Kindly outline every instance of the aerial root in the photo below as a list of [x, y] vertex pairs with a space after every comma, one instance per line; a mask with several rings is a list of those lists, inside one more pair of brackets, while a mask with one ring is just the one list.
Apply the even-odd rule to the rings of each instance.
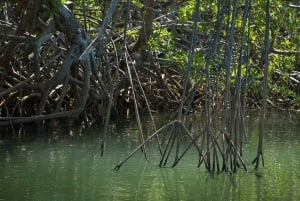
[[252, 162], [252, 164], [255, 164], [255, 169], [258, 169], [260, 160], [261, 157], [262, 166], [264, 167], [264, 160], [263, 153], [262, 152], [258, 152], [257, 155]]
[[[119, 170], [124, 163], [128, 160], [139, 150], [151, 139], [158, 136], [162, 131], [171, 126], [173, 126], [169, 132], [169, 136], [166, 143], [165, 147], [163, 150], [159, 163], [159, 167], [166, 167], [173, 153], [174, 153], [174, 159], [170, 166], [171, 167], [175, 167], [191, 147], [194, 146], [197, 151], [199, 156], [199, 160], [198, 167], [203, 163], [205, 164], [205, 168], [210, 172], [215, 172], [216, 166], [218, 172], [223, 171], [227, 172], [231, 169], [234, 173], [237, 167], [242, 167], [246, 172], [247, 170], [246, 165], [241, 155], [237, 150], [237, 148], [232, 140], [229, 140], [224, 138], [218, 139], [220, 135], [219, 133], [217, 136], [212, 135], [212, 141], [210, 144], [208, 151], [204, 152], [202, 151], [202, 147], [197, 143], [202, 135], [198, 135], [194, 137], [192, 135], [183, 122], [179, 120], [175, 120], [170, 122], [156, 131], [151, 135], [142, 143], [138, 146], [121, 162], [115, 166], [114, 170]], [[182, 145], [183, 143], [182, 139], [185, 135], [189, 137], [190, 142], [186, 148], [182, 149]], [[219, 144], [219, 140], [223, 140], [223, 142], [227, 142], [227, 147], [224, 149], [221, 148]], [[209, 160], [208, 159], [210, 156], [209, 151], [214, 148], [212, 165]], [[220, 170], [220, 163], [223, 159], [223, 165]], [[181, 149], [183, 151], [180, 153]]]

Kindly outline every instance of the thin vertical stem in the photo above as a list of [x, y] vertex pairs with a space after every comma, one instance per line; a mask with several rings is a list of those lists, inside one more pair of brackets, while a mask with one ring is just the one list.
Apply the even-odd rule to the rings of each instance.
[[265, 110], [267, 99], [268, 81], [268, 77], [269, 57], [269, 49], [270, 41], [269, 37], [270, 31], [270, 4], [269, 0], [266, 0], [266, 8], [265, 37], [265, 47], [264, 70], [263, 89], [263, 95], [261, 111], [260, 115], [259, 130], [259, 137], [257, 155], [255, 159], [254, 159], [252, 163], [256, 163], [255, 168], [256, 169], [258, 168], [259, 164], [259, 159], [261, 156], [262, 164], [264, 167], [263, 147], [263, 136], [264, 124]]
[[184, 83], [183, 88], [182, 97], [181, 95], [181, 100], [178, 112], [177, 117], [178, 120], [182, 120], [183, 109], [183, 105], [185, 101], [186, 95], [186, 93], [188, 86], [191, 68], [194, 57], [194, 52], [196, 43], [197, 27], [199, 16], [200, 11], [199, 6], [200, 8], [200, 0], [197, 0], [195, 10], [193, 29], [191, 45], [188, 58], [187, 70], [186, 70]]

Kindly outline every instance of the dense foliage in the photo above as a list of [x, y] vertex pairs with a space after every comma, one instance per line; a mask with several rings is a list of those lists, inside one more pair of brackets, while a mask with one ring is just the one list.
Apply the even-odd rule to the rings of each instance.
[[[299, 72], [300, 61], [299, 56], [300, 38], [299, 29], [299, 12], [297, 8], [293, 7], [298, 2], [284, 2], [278, 1], [271, 4], [271, 49], [269, 71], [270, 75], [269, 82], [269, 103], [273, 106], [298, 109], [300, 105]], [[140, 64], [152, 57], [159, 60], [155, 63], [159, 66], [174, 66], [184, 70], [187, 65], [187, 60], [189, 52], [191, 40], [195, 0], [193, 1], [177, 1], [153, 4], [151, 8], [153, 17], [152, 29], [149, 33], [149, 40], [139, 50], [143, 52]], [[265, 25], [264, 15], [265, 1], [251, 1], [250, 19], [247, 23], [248, 28], [245, 34], [249, 36], [249, 41], [245, 45], [250, 53], [247, 57], [249, 64], [249, 71], [246, 73], [246, 66], [242, 65], [243, 77], [249, 76], [249, 88], [247, 92], [247, 103], [251, 105], [259, 105], [259, 100], [261, 97], [261, 82], [263, 75], [262, 70], [264, 63], [263, 53], [264, 47], [264, 33]], [[220, 1], [202, 1], [200, 7], [200, 17], [198, 25], [197, 42], [196, 51], [193, 63], [191, 81], [198, 79], [203, 75], [205, 59], [210, 39], [215, 30], [218, 12], [222, 6]], [[77, 18], [91, 30], [97, 28], [100, 22], [91, 19], [102, 19], [104, 14], [100, 11], [108, 7], [108, 3], [99, 3], [96, 1], [75, 1], [75, 9], [77, 6]], [[127, 41], [129, 46], [133, 45], [143, 33], [138, 31], [142, 20], [146, 20], [142, 14], [146, 6], [140, 1], [131, 1], [131, 6], [129, 24], [127, 32], [129, 40]], [[241, 2], [238, 6], [235, 24], [234, 53], [232, 64], [233, 70], [238, 63], [238, 54], [240, 47], [240, 42], [242, 33], [243, 17], [245, 2]], [[113, 30], [119, 34], [123, 34], [126, 13], [125, 10], [126, 3], [121, 3], [117, 9], [117, 14], [113, 17], [112, 22]], [[214, 61], [210, 68], [215, 69], [224, 62], [225, 44], [220, 44], [220, 55]], [[226, 24], [231, 16], [228, 14], [221, 22], [221, 40], [226, 41]], [[87, 9], [90, 13], [86, 20], [83, 16], [81, 8], [83, 4], [90, 5]], [[116, 47], [121, 47], [123, 42], [117, 35], [117, 40], [113, 40]], [[234, 82], [236, 72], [234, 69], [232, 72], [232, 82]], [[112, 46], [112, 43], [107, 42], [107, 46]], [[90, 8], [94, 9], [93, 14]]]
[[[151, 100], [150, 104], [153, 109], [160, 109], [155, 106], [162, 104], [175, 109], [180, 97], [180, 81], [187, 66], [187, 62], [191, 41], [195, 1], [174, 1], [157, 3], [150, 1], [144, 5], [141, 1], [130, 1], [129, 11], [127, 15], [127, 5], [125, 1], [121, 1], [117, 5], [108, 28], [101, 43], [100, 51], [106, 52], [105, 58], [99, 59], [106, 65], [118, 65], [125, 39], [126, 45], [130, 54], [131, 63], [135, 64], [136, 69], [147, 68], [146, 76], [141, 74], [141, 79], [148, 79], [150, 74], [154, 72], [162, 78], [161, 82], [171, 79], [171, 86], [167, 85], [169, 93], [162, 93], [158, 90], [148, 98], [152, 97], [157, 100]], [[27, 1], [20, 1], [2, 2], [1, 41], [1, 91], [6, 89], [16, 84], [10, 82], [7, 76], [14, 72], [18, 72], [19, 76], [29, 77], [33, 70], [34, 63], [32, 51], [33, 40], [38, 39], [46, 27], [50, 25], [53, 18], [58, 12], [58, 1], [39, 0], [34, 3]], [[300, 44], [299, 23], [299, 12], [292, 6], [293, 1], [289, 3], [278, 1], [271, 4], [271, 49], [269, 70], [270, 74], [269, 82], [270, 92], [269, 100], [271, 105], [298, 109], [300, 104], [299, 91], [299, 48]], [[245, 35], [249, 38], [244, 45], [249, 54], [244, 53], [244, 61], [248, 62], [249, 68], [247, 72], [246, 65], [242, 64], [242, 80], [248, 75], [247, 104], [257, 105], [261, 96], [261, 84], [264, 61], [263, 57], [264, 43], [264, 1], [251, 1], [251, 8], [246, 26]], [[197, 26], [197, 41], [190, 79], [191, 85], [203, 77], [206, 56], [211, 39], [216, 30], [216, 25], [218, 14], [222, 8], [222, 1], [202, 1], [200, 7], [200, 17]], [[89, 33], [91, 37], [95, 37], [110, 4], [108, 1], [81, 0], [72, 2], [61, 1], [71, 6], [76, 18], [80, 23], [83, 29]], [[220, 31], [218, 50], [210, 65], [213, 74], [217, 73], [221, 89], [220, 94], [225, 88], [225, 72], [224, 59], [226, 52], [226, 44], [222, 43], [228, 37], [226, 33], [227, 24], [231, 17], [232, 7], [219, 23]], [[243, 23], [243, 16], [245, 4], [241, 2], [237, 8], [234, 34], [231, 78], [233, 84], [236, 77]], [[51, 52], [45, 47], [53, 45], [61, 36], [52, 35], [57, 38], [45, 41], [41, 45], [41, 54], [45, 49], [45, 54], [39, 59], [45, 64], [51, 61]], [[4, 109], [5, 104], [18, 104], [17, 99], [8, 101], [6, 95], [2, 94], [1, 116], [12, 116], [15, 112]], [[119, 89], [120, 103], [125, 102], [130, 103], [130, 86]], [[21, 112], [18, 116], [30, 115], [34, 113], [33, 108], [26, 110], [27, 115]], [[204, 102], [198, 99], [194, 105], [201, 106]], [[201, 83], [199, 90], [200, 95], [203, 88]], [[52, 48], [53, 56], [58, 52]], [[54, 74], [49, 71], [47, 76]], [[178, 79], [173, 79], [174, 74]], [[126, 32], [127, 38], [123, 37]], [[56, 49], [61, 47], [57, 44]], [[58, 63], [65, 58], [62, 57]], [[26, 43], [25, 38], [29, 39]]]

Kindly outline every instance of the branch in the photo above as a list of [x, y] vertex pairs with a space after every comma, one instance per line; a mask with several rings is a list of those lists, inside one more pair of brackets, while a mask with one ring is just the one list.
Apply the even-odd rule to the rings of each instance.
[[44, 115], [40, 115], [28, 117], [0, 117], [0, 126], [2, 126], [9, 125], [10, 123], [14, 124], [27, 123], [42, 120], [50, 119], [63, 118], [67, 117], [68, 118], [77, 118], [84, 109], [85, 108], [78, 108], [78, 109], [70, 111], [66, 111], [60, 112]]
[[291, 56], [296, 55], [300, 55], [300, 51], [293, 51], [279, 50], [272, 47], [270, 49], [270, 53], [278, 54], [282, 55]]
[[291, 4], [287, 3], [287, 6], [291, 8], [300, 9], [300, 5]]
[[84, 57], [90, 53], [92, 49], [95, 45], [97, 41], [100, 41], [103, 37], [105, 31], [109, 21], [112, 16], [112, 15], [119, 0], [113, 0], [105, 17], [103, 21], [103, 23], [99, 31], [97, 36], [88, 46], [81, 55], [80, 54], [79, 60], [83, 60]]
[[[291, 56], [296, 55], [300, 55], [300, 51], [291, 51], [281, 50], [274, 48], [274, 42], [273, 39], [270, 43], [269, 53], [272, 53], [282, 55]], [[272, 37], [274, 37], [273, 35]]]
[[10, 34], [1, 33], [0, 36], [1, 40], [6, 40], [13, 41], [17, 43], [17, 42], [22, 43], [29, 43], [34, 39], [31, 35], [25, 36]]
[[20, 82], [12, 87], [9, 88], [5, 90], [0, 93], [0, 98], [4, 98], [2, 97], [9, 93], [23, 86], [27, 83], [33, 81], [35, 79], [35, 75], [32, 75], [31, 77], [25, 80]]

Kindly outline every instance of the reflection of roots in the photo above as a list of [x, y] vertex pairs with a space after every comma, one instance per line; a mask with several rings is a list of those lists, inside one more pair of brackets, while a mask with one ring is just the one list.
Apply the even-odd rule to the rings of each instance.
[[[198, 167], [203, 163], [208, 171], [211, 172], [230, 171], [235, 172], [238, 167], [242, 166], [245, 171], [247, 171], [247, 168], [244, 162], [233, 141], [224, 133], [220, 133], [216, 136], [212, 135], [212, 133], [210, 137], [211, 141], [205, 152], [203, 152], [205, 138], [203, 134], [198, 135], [194, 137], [193, 136], [182, 121], [176, 120], [167, 124], [155, 132], [151, 135], [141, 144], [132, 152], [129, 154], [127, 158], [117, 165], [114, 169], [119, 170], [122, 165], [138, 150], [146, 144], [152, 137], [157, 136], [165, 129], [171, 126], [171, 130], [169, 131], [168, 138], [159, 163], [159, 167], [165, 167], [171, 159], [171, 156], [174, 156], [174, 160], [171, 163], [171, 167], [175, 167], [183, 157], [189, 149], [193, 146], [195, 147], [198, 153], [199, 159]], [[183, 136], [187, 136], [190, 141], [190, 143], [182, 150], [183, 140]], [[220, 144], [224, 144], [221, 148]], [[222, 163], [222, 169], [220, 165], [220, 164]]]
[[253, 161], [252, 162], [253, 165], [255, 162], [255, 169], [257, 169], [259, 165], [260, 159], [261, 158], [262, 165], [264, 166], [264, 159], [262, 151], [258, 151], [257, 155]]
[[[172, 165], [174, 168], [193, 144], [197, 150], [200, 157], [203, 157], [202, 152], [198, 145], [197, 146], [196, 141], [198, 137], [195, 139], [186, 127], [182, 121], [174, 121], [173, 127], [172, 128], [169, 134], [170, 135], [166, 146], [160, 161], [159, 165], [160, 167], [165, 166], [166, 166], [168, 160], [170, 156], [174, 146], [175, 144], [175, 156], [174, 161]], [[182, 136], [187, 135], [191, 141], [191, 142], [181, 154], [179, 153], [180, 151], [180, 146], [182, 142]], [[182, 133], [180, 132], [182, 129]]]
[[234, 171], [234, 172], [236, 171], [236, 167], [240, 167], [239, 161], [241, 163], [245, 171], [247, 171], [247, 168], [241, 156], [232, 140], [227, 134], [223, 133], [223, 140], [224, 138], [228, 146], [226, 152], [225, 150], [223, 166], [222, 170], [226, 171], [228, 170], [228, 166], [225, 164], [228, 164], [228, 159], [232, 159], [230, 161], [230, 166]]

